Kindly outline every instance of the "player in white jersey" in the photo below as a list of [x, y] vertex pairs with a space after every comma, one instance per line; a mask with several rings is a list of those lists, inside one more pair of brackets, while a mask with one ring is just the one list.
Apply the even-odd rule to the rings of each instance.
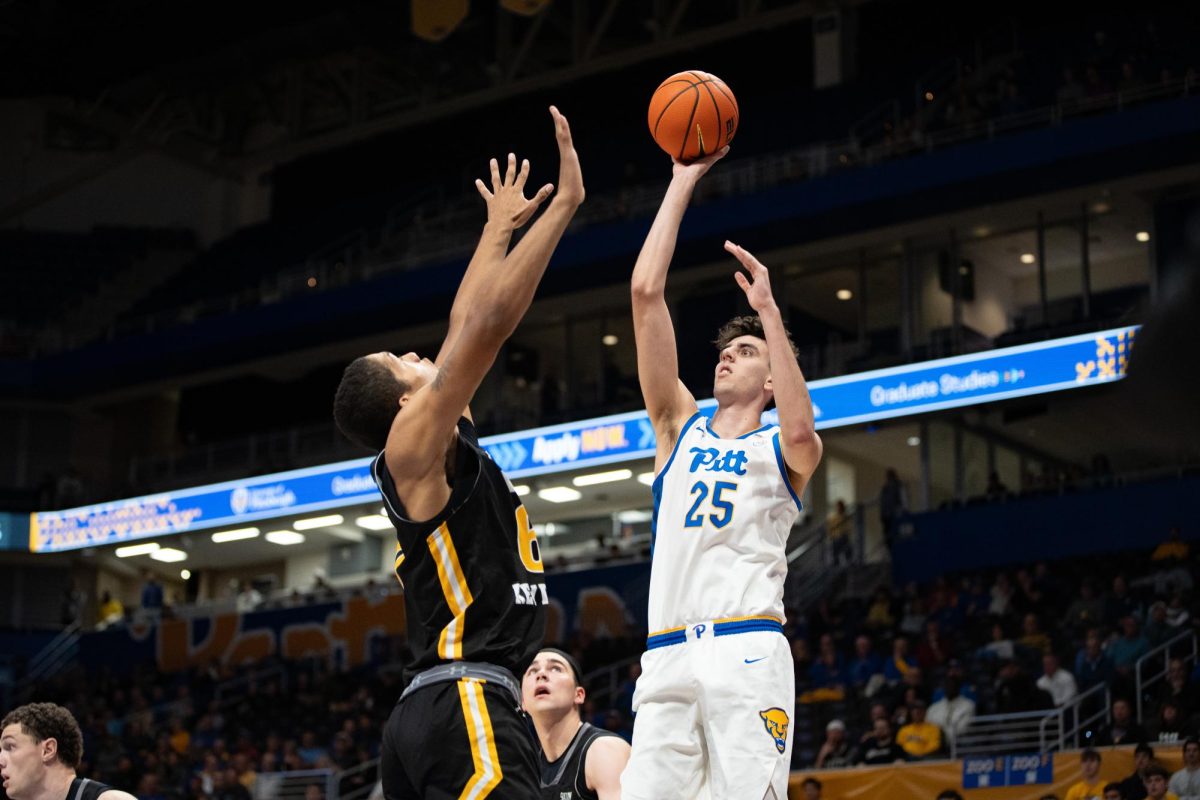
[[[634, 698], [636, 716], [631, 759], [622, 778], [622, 800], [711, 797], [726, 800], [786, 799], [791, 746], [789, 728], [794, 706], [793, 662], [783, 630], [783, 586], [787, 568], [785, 550], [788, 534], [800, 511], [799, 497], [822, 456], [808, 391], [770, 286], [767, 269], [742, 248], [726, 241], [725, 247], [743, 266], [734, 276], [756, 315], [736, 318], [720, 329], [713, 391], [718, 404], [711, 421], [699, 413], [694, 397], [679, 379], [675, 337], [663, 290], [679, 227], [697, 181], [726, 151], [690, 164], [675, 163], [673, 178], [632, 273], [632, 299], [640, 384], [657, 439], [653, 554], [648, 617], [649, 637]], [[761, 414], [774, 400], [780, 424], [761, 426]]]

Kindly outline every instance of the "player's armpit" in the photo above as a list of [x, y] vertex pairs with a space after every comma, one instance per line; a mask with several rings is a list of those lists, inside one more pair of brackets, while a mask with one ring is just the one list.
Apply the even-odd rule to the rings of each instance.
[[585, 764], [585, 779], [588, 787], [592, 789], [600, 800], [620, 800], [621, 795], [620, 777], [629, 759], [631, 750], [630, 745], [621, 738], [609, 736], [604, 736], [594, 741], [588, 751]]

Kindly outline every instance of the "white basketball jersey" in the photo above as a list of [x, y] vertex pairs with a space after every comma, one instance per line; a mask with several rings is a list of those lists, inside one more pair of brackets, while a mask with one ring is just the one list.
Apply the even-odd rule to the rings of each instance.
[[653, 634], [699, 621], [764, 616], [783, 620], [783, 588], [787, 569], [786, 544], [790, 530], [802, 507], [787, 476], [776, 425], [765, 426], [735, 439], [721, 439], [711, 429], [708, 418], [698, 412], [683, 426], [672, 454], [652, 485], [654, 502], [652, 566], [648, 606], [648, 633]]

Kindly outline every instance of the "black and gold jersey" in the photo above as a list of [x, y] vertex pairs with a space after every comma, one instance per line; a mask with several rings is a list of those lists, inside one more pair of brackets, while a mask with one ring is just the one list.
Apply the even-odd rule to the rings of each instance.
[[618, 734], [597, 728], [587, 723], [583, 723], [567, 748], [555, 762], [549, 762], [539, 746], [538, 751], [538, 762], [541, 775], [540, 779], [541, 797], [545, 800], [597, 800], [597, 793], [587, 785], [585, 770], [587, 755], [591, 746], [597, 739], [608, 736], [618, 737]]
[[385, 499], [385, 507], [398, 536], [394, 570], [404, 587], [408, 639], [413, 658], [406, 666], [406, 680], [422, 670], [452, 661], [484, 662], [503, 666], [518, 676], [535, 655], [544, 637], [546, 594], [540, 551], [525, 509], [507, 478], [479, 444], [474, 426], [464, 417], [459, 423], [450, 499], [444, 509], [428, 522], [409, 521], [381, 452], [372, 465], [372, 474]]

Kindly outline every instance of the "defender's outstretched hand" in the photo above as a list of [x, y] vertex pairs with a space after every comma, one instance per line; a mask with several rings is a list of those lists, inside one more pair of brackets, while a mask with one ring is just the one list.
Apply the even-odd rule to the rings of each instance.
[[522, 160], [519, 172], [517, 170], [517, 160], [515, 154], [508, 153], [506, 175], [501, 179], [497, 160], [493, 158], [490, 163], [492, 189], [489, 191], [483, 180], [477, 179], [475, 183], [477, 189], [487, 204], [489, 222], [501, 222], [509, 224], [515, 229], [523, 226], [533, 215], [541, 204], [554, 190], [553, 184], [546, 183], [531, 199], [525, 199], [524, 190], [530, 167], [528, 159]]
[[749, 278], [742, 272], [735, 273], [735, 279], [740, 287], [745, 293], [750, 306], [759, 313], [775, 304], [769, 280], [769, 274], [767, 268], [750, 253], [743, 248], [727, 240], [723, 248], [738, 259], [742, 266], [749, 274]]
[[556, 200], [576, 206], [581, 205], [585, 198], [585, 192], [579, 159], [574, 147], [570, 128], [567, 120], [555, 106], [550, 106], [549, 110], [554, 121], [560, 159], [559, 188]]

